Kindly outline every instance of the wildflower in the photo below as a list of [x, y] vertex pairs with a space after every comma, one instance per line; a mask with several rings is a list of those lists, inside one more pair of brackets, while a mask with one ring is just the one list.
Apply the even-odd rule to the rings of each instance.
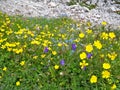
[[26, 61], [21, 61], [20, 64], [22, 66], [24, 66], [25, 62]]
[[110, 76], [110, 72], [106, 70], [105, 70], [103, 71], [102, 72], [102, 78], [109, 78]]
[[111, 60], [115, 60], [115, 59], [117, 56], [118, 55], [114, 52], [110, 54], [108, 54], [108, 56]]
[[43, 58], [47, 55], [43, 54], [42, 53], [41, 58]]
[[80, 38], [84, 38], [85, 34], [84, 33], [80, 33], [79, 36]]
[[81, 40], [78, 38], [73, 41], [75, 42], [79, 42]]
[[109, 35], [110, 38], [112, 39], [116, 37], [116, 36], [114, 32], [110, 32]]
[[64, 72], [60, 72], [60, 75], [63, 76], [64, 74]]
[[98, 76], [92, 75], [90, 79], [91, 84], [92, 83], [96, 83], [97, 81], [97, 77]]
[[85, 31], [89, 34], [93, 33], [92, 32], [92, 31], [93, 30], [89, 29]]
[[55, 65], [54, 67], [57, 71], [59, 69], [59, 65]]
[[49, 51], [48, 47], [45, 47], [44, 50], [45, 54], [46, 53]]
[[87, 65], [88, 67], [88, 62], [87, 64], [85, 60], [82, 60], [84, 61], [80, 62], [81, 69], [84, 69]]
[[62, 59], [60, 62], [61, 65], [64, 65], [65, 63], [64, 59], [63, 61]]
[[95, 40], [93, 45], [97, 47], [99, 49], [103, 48], [102, 47], [102, 46], [101, 42], [97, 40], [96, 42]]
[[107, 22], [103, 21], [101, 24], [104, 26], [108, 25], [107, 24]]
[[63, 45], [60, 43], [58, 43], [58, 46], [61, 47]]
[[17, 81], [16, 84], [16, 86], [20, 86], [20, 81]]
[[88, 52], [92, 52], [93, 48], [94, 47], [90, 44], [89, 43], [86, 47], [86, 51]]
[[74, 50], [75, 52], [76, 48], [76, 44], [72, 44], [72, 50]]
[[58, 53], [56, 51], [52, 51], [52, 54], [55, 55]]
[[88, 53], [87, 56], [87, 57], [89, 60], [92, 56], [92, 54]]
[[32, 40], [34, 41], [31, 41], [31, 44], [39, 45], [40, 43], [40, 42], [36, 40]]
[[115, 85], [117, 84], [113, 84], [111, 88], [113, 90], [115, 90], [117, 86]]
[[87, 56], [85, 52], [82, 52], [80, 55], [80, 59], [85, 59]]
[[111, 67], [109, 63], [103, 63], [103, 68], [106, 69], [110, 69], [110, 67]]
[[103, 32], [101, 36], [101, 38], [106, 39], [108, 39], [108, 34], [105, 32]]
[[7, 67], [5, 67], [4, 66], [3, 71], [6, 71], [7, 69]]
[[33, 59], [37, 59], [39, 57], [37, 56], [33, 56]]

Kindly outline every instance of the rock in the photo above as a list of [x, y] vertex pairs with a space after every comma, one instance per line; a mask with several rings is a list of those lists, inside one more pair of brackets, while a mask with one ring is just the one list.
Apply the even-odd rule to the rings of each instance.
[[[0, 3], [0, 11], [4, 12], [10, 15], [21, 15], [29, 17], [41, 17], [52, 18], [65, 17], [69, 17], [76, 20], [83, 21], [90, 21], [94, 24], [93, 25], [99, 24], [103, 21], [106, 21], [109, 25], [114, 26], [119, 26], [120, 24], [120, 15], [119, 15], [113, 12], [120, 11], [120, 6], [119, 4], [107, 5], [98, 5], [100, 6], [95, 8], [91, 10], [90, 10], [86, 7], [84, 7], [77, 5], [68, 6], [64, 3], [68, 1], [66, 0], [56, 0], [49, 2], [49, 0], [45, 0], [47, 1], [45, 3], [44, 0], [37, 0], [33, 2], [32, 0], [1, 0]], [[103, 2], [102, 0], [99, 2]]]

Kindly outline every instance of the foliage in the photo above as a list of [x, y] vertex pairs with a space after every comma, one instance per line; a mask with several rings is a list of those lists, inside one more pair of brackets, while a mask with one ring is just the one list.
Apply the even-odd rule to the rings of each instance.
[[97, 5], [89, 4], [90, 5], [86, 4], [87, 3], [83, 1], [79, 2], [75, 0], [71, 0], [70, 2], [67, 2], [67, 5], [71, 6], [69, 5], [74, 5], [78, 3], [81, 7], [82, 6], [86, 7], [91, 10], [92, 8], [93, 10], [96, 6]]
[[101, 90], [120, 89], [120, 68], [119, 70], [120, 64], [120, 34], [119, 30], [114, 30], [106, 28], [107, 24], [104, 20], [100, 26], [95, 27], [91, 27], [91, 23], [78, 22], [65, 18], [52, 19], [38, 18], [29, 18], [17, 16], [10, 17], [5, 14], [0, 13], [0, 90], [58, 90], [71, 90], [69, 89], [76, 90]]

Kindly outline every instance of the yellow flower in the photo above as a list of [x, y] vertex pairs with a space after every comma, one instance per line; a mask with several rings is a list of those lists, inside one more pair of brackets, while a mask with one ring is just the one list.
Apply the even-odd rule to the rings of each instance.
[[92, 52], [93, 48], [94, 47], [90, 44], [89, 43], [86, 47], [86, 51], [88, 52]]
[[101, 42], [97, 40], [96, 42], [95, 40], [93, 45], [97, 47], [99, 49], [103, 48], [102, 47], [102, 46]]
[[110, 69], [110, 67], [111, 67], [109, 63], [103, 63], [103, 68], [106, 69]]
[[83, 62], [80, 62], [81, 69], [84, 69], [84, 67], [88, 66], [88, 62], [87, 64], [85, 60], [81, 61]]
[[55, 55], [58, 53], [56, 51], [52, 51], [52, 54]]
[[32, 43], [30, 44], [39, 45], [40, 43], [40, 42], [36, 40], [34, 40], [30, 42]]
[[111, 60], [115, 60], [115, 59], [117, 56], [118, 55], [114, 52], [110, 54], [108, 54], [108, 56]]
[[116, 36], [114, 32], [110, 32], [109, 35], [110, 38], [112, 39], [116, 37]]
[[85, 59], [87, 56], [85, 52], [82, 52], [80, 55], [80, 59]]
[[109, 78], [110, 76], [110, 72], [106, 70], [105, 70], [103, 71], [102, 72], [102, 78]]
[[33, 56], [33, 59], [37, 59], [39, 57], [37, 56]]
[[90, 79], [91, 84], [92, 83], [96, 83], [97, 81], [97, 77], [98, 76], [92, 75]]
[[7, 67], [5, 67], [4, 66], [3, 71], [6, 71], [7, 69]]
[[20, 86], [20, 81], [17, 81], [16, 84], [16, 86]]
[[73, 41], [75, 42], [79, 42], [80, 40], [80, 38], [78, 38]]
[[55, 65], [54, 67], [57, 71], [59, 69], [59, 65]]
[[41, 58], [43, 58], [47, 55], [43, 54], [42, 53]]
[[24, 66], [25, 62], [26, 61], [21, 61], [20, 64], [22, 66]]
[[61, 47], [63, 45], [60, 43], [58, 43], [58, 46]]
[[103, 21], [101, 24], [104, 26], [108, 25], [107, 24], [107, 22]]
[[105, 32], [104, 31], [101, 35], [101, 38], [106, 39], [108, 39], [108, 34]]
[[113, 84], [111, 88], [111, 90], [115, 90], [117, 86], [115, 85], [117, 84]]
[[80, 33], [79, 36], [80, 38], [84, 38], [85, 36], [85, 34], [84, 33]]
[[86, 31], [89, 35], [90, 33], [91, 35], [92, 31], [91, 29], [87, 29]]

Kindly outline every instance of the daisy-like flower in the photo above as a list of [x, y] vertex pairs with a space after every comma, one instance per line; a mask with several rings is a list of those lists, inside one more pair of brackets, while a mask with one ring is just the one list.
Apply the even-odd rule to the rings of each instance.
[[107, 22], [103, 21], [101, 24], [104, 26], [108, 25], [107, 24]]
[[80, 38], [84, 38], [85, 36], [85, 34], [84, 33], [80, 33], [79, 36]]
[[109, 35], [110, 38], [113, 39], [116, 37], [116, 36], [114, 32], [110, 32]]
[[62, 43], [58, 43], [58, 46], [61, 47], [62, 45]]
[[58, 70], [59, 69], [59, 65], [56, 65], [55, 64], [54, 69]]
[[39, 57], [37, 56], [33, 56], [33, 59], [37, 59]]
[[97, 83], [97, 77], [98, 76], [92, 75], [90, 79], [90, 83]]
[[93, 42], [95, 43], [93, 45], [97, 47], [99, 49], [103, 48], [102, 47], [102, 45], [100, 41], [98, 40]]
[[106, 39], [107, 41], [108, 37], [108, 33], [104, 32], [102, 32], [101, 37], [102, 39]]
[[110, 77], [110, 72], [106, 70], [102, 71], [102, 78], [106, 78], [106, 79]]
[[16, 84], [16, 86], [20, 86], [20, 81], [17, 81]]
[[90, 44], [87, 44], [89, 45], [85, 45], [87, 46], [85, 47], [87, 52], [92, 52], [93, 48], [94, 47]]
[[56, 51], [52, 51], [52, 54], [55, 55], [58, 53]]
[[114, 59], [118, 56], [117, 55], [115, 52], [111, 52], [113, 53], [108, 54], [108, 58], [112, 59], [110, 60], [116, 60]]
[[115, 90], [117, 88], [116, 84], [113, 84], [111, 88], [111, 90]]
[[4, 66], [3, 71], [6, 71], [7, 69], [7, 67], [5, 67]]
[[87, 56], [85, 52], [82, 52], [80, 55], [80, 59], [86, 59]]
[[20, 64], [22, 66], [24, 66], [25, 62], [26, 61], [21, 61]]
[[103, 68], [106, 69], [110, 69], [111, 65], [108, 63], [103, 63]]
[[84, 69], [87, 65], [88, 67], [88, 62], [87, 64], [85, 60], [82, 60], [84, 61], [80, 62], [81, 69]]
[[43, 58], [47, 55], [45, 54], [43, 54], [42, 53], [41, 58]]
[[92, 31], [93, 30], [89, 29], [85, 31], [89, 34], [93, 33], [92, 32]]

